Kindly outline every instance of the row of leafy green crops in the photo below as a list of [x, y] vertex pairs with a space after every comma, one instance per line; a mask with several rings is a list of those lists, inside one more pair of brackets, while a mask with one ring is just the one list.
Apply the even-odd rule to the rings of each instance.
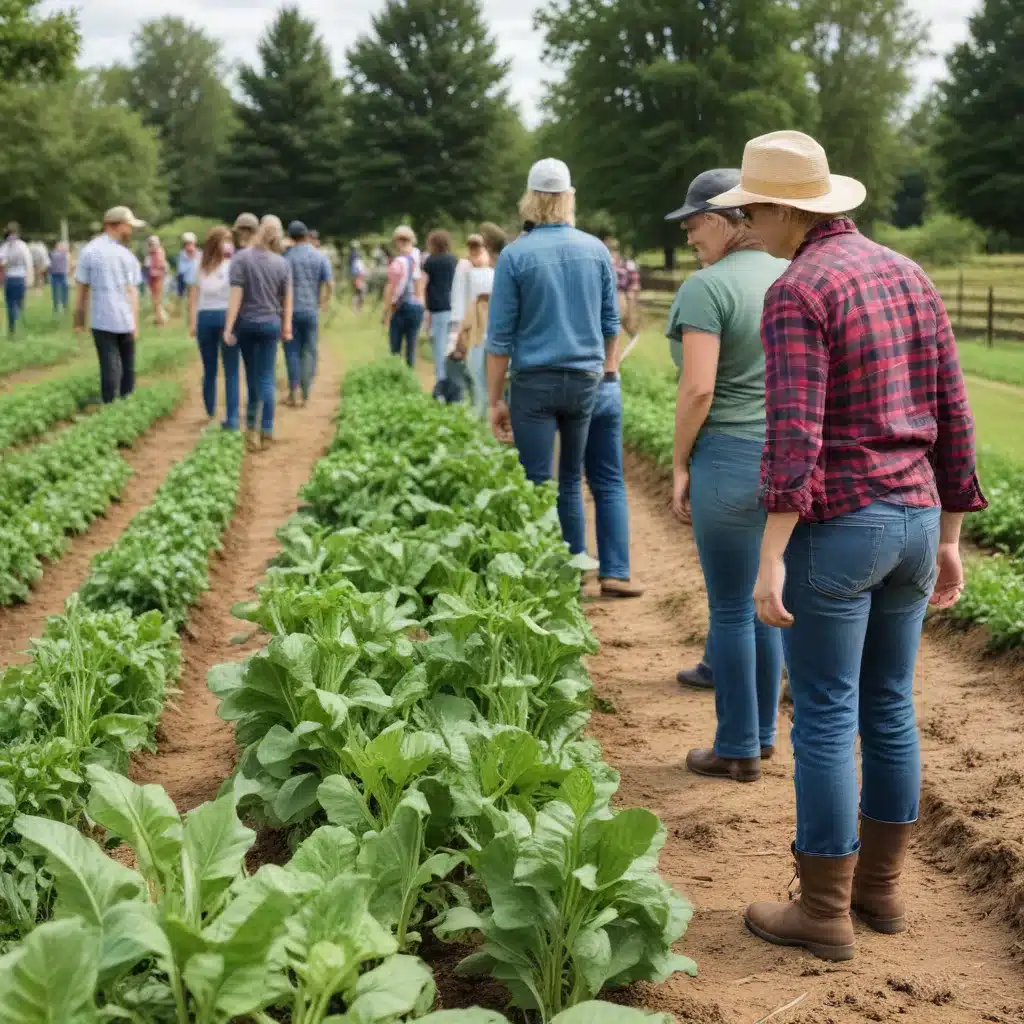
[[[160, 787], [138, 787], [99, 763], [88, 767], [90, 819], [133, 848], [136, 870], [127, 869], [70, 825], [35, 814], [16, 819], [26, 846], [45, 858], [56, 892], [55, 919], [35, 929], [0, 965], [0, 1003], [18, 1009], [10, 1024], [123, 1018], [155, 1022], [338, 1024], [498, 1024], [506, 1018], [488, 1010], [430, 1012], [436, 1001], [434, 977], [414, 952], [425, 931], [484, 939], [463, 970], [495, 973], [535, 1018], [555, 1024], [630, 1024], [673, 1019], [590, 1000], [606, 984], [661, 977], [693, 965], [670, 951], [691, 911], [655, 872], [664, 829], [649, 811], [610, 809], [618, 778], [583, 734], [591, 688], [579, 658], [595, 646], [578, 604], [579, 573], [559, 537], [551, 492], [528, 486], [514, 457], [483, 440], [474, 420], [422, 397], [411, 374], [393, 365], [351, 373], [333, 453], [319, 463], [305, 492], [308, 510], [282, 531], [284, 549], [255, 602], [238, 610], [273, 633], [269, 647], [243, 666], [221, 666], [210, 679], [244, 749], [242, 769], [217, 800], [180, 817]], [[238, 819], [238, 801], [255, 817], [290, 825], [296, 846], [290, 863], [245, 874], [244, 857], [256, 835]]]
[[77, 335], [67, 331], [54, 334], [34, 334], [20, 335], [13, 341], [0, 345], [0, 376], [17, 372], [22, 370], [47, 367], [69, 360], [84, 351]]
[[182, 400], [182, 388], [169, 380], [141, 389], [129, 398], [109, 405], [45, 443], [8, 455], [0, 461], [0, 605], [28, 600], [32, 584], [41, 579], [44, 559], [55, 559], [65, 551], [70, 535], [83, 532], [122, 490], [133, 471], [118, 449], [128, 446], [160, 417], [170, 413]]
[[[178, 624], [205, 585], [209, 551], [217, 546], [236, 503], [243, 453], [242, 439], [236, 432], [206, 431], [190, 455], [171, 470], [151, 505], [138, 514], [116, 545], [96, 557], [83, 588], [69, 600], [63, 614], [50, 618], [41, 638], [33, 641], [28, 664], [9, 668], [0, 676], [0, 939], [8, 941], [28, 931], [52, 911], [53, 881], [60, 873], [43, 868], [41, 858], [27, 854], [17, 817], [26, 814], [75, 827], [83, 815], [90, 768], [123, 773], [134, 750], [152, 749], [156, 724], [179, 673]], [[59, 1015], [41, 1020], [74, 1020]]]
[[[979, 546], [996, 553], [970, 558], [966, 574], [966, 586], [959, 603], [943, 615], [958, 623], [985, 626], [993, 649], [1004, 649], [1024, 645], [1024, 466], [1004, 457], [984, 450], [979, 459], [979, 470], [990, 507], [983, 512], [965, 517], [965, 534]], [[672, 462], [676, 381], [671, 373], [627, 365], [623, 369], [623, 433], [626, 444], [667, 470]]]
[[[37, 383], [23, 386], [0, 396], [0, 449], [23, 443], [40, 435], [58, 423], [69, 420], [82, 409], [100, 401], [99, 375], [95, 366], [64, 373]], [[178, 368], [195, 350], [195, 343], [183, 335], [140, 344], [137, 355], [136, 372], [139, 376], [162, 373]]]

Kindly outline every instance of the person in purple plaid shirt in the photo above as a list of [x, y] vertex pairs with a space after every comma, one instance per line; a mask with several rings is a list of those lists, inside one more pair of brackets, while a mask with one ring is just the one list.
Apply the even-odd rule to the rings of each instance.
[[[770, 943], [801, 946], [829, 960], [850, 960], [855, 953], [851, 908], [870, 928], [887, 934], [905, 930], [899, 879], [919, 806], [920, 754], [912, 691], [913, 671], [926, 607], [951, 607], [964, 587], [958, 540], [964, 513], [987, 507], [976, 477], [974, 427], [949, 320], [937, 291], [917, 264], [863, 237], [844, 213], [862, 204], [866, 191], [858, 181], [831, 174], [825, 152], [810, 136], [786, 130], [754, 139], [745, 147], [740, 186], [710, 200], [713, 205], [742, 209], [771, 254], [793, 260], [766, 295], [761, 328], [766, 360], [766, 440], [762, 462], [762, 497], [768, 515], [754, 597], [762, 622], [785, 628], [785, 651], [794, 706], [793, 738], [797, 821], [794, 850], [801, 882], [799, 901], [754, 903], [744, 912], [747, 928]], [[854, 747], [860, 732], [863, 782], [859, 795]]]

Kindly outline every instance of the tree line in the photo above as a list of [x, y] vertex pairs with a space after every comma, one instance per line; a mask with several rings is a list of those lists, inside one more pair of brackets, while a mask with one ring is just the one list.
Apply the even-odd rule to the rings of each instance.
[[909, 107], [914, 64], [927, 52], [926, 28], [906, 0], [590, 0], [545, 0], [536, 14], [546, 61], [561, 74], [545, 87], [540, 125], [529, 130], [508, 95], [510, 63], [502, 58], [478, 0], [387, 0], [367, 31], [346, 50], [340, 76], [315, 22], [286, 5], [263, 34], [253, 62], [230, 68], [217, 41], [182, 18], [166, 15], [138, 27], [127, 61], [96, 72], [73, 67], [80, 42], [73, 15], [39, 16], [37, 0], [7, 0], [0, 13], [0, 183], [12, 211], [30, 230], [53, 231], [60, 216], [81, 230], [103, 205], [127, 200], [152, 222], [188, 215], [232, 218], [241, 208], [302, 218], [330, 236], [347, 237], [383, 229], [402, 218], [421, 228], [488, 218], [509, 222], [530, 161], [543, 152], [569, 161], [578, 184], [582, 220], [614, 231], [636, 248], [673, 247], [680, 239], [661, 219], [696, 173], [710, 166], [738, 165], [745, 139], [782, 126], [810, 131], [825, 145], [836, 169], [863, 179], [871, 197], [858, 219], [910, 228], [940, 209], [969, 219], [1007, 244], [1023, 238], [1024, 170], [1015, 156], [1024, 141], [1024, 122], [1012, 113], [1024, 108], [1024, 16], [1015, 0], [985, 0], [970, 21], [970, 37], [950, 54], [946, 78], [914, 108]]

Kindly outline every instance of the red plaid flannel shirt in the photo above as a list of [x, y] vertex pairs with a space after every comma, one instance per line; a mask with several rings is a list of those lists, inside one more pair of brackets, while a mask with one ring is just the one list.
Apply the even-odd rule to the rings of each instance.
[[865, 238], [845, 216], [813, 227], [787, 270], [767, 292], [762, 322], [762, 338], [766, 356], [766, 443], [762, 463], [763, 505], [770, 512], [798, 512], [803, 520], [825, 520], [849, 513], [880, 499], [909, 506], [940, 506], [951, 512], [969, 512], [987, 507], [976, 476], [974, 427], [951, 328], [942, 300], [922, 270], [913, 262]]

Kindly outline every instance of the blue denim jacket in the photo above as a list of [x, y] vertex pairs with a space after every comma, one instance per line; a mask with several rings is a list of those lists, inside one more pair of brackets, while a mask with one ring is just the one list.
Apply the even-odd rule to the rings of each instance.
[[486, 349], [490, 354], [510, 356], [512, 372], [551, 368], [601, 372], [605, 358], [605, 339], [615, 338], [620, 330], [615, 273], [608, 249], [596, 238], [565, 224], [540, 225], [503, 250], [496, 266], [488, 319]]

